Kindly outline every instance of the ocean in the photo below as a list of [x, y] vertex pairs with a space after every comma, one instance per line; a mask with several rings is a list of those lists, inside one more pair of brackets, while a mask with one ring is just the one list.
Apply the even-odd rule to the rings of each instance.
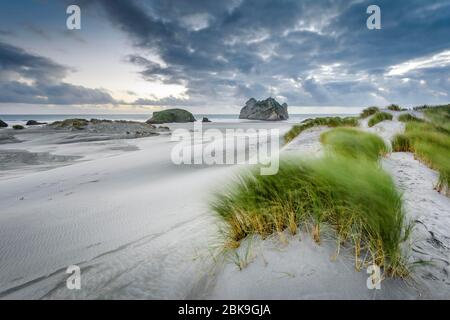
[[[98, 119], [117, 120], [142, 121], [143, 122], [151, 118], [151, 114], [15, 114], [1, 115], [0, 113], [0, 119], [7, 123], [10, 126], [17, 124], [25, 125], [28, 120], [35, 120], [39, 122], [44, 122], [49, 123], [66, 119], [75, 118], [90, 119], [94, 118]], [[238, 114], [194, 114], [194, 116], [197, 120], [201, 120], [204, 116], [213, 122], [244, 122], [250, 120], [240, 120]], [[307, 118], [312, 118], [330, 116], [345, 116], [358, 115], [355, 113], [353, 114], [289, 114], [290, 118], [285, 122], [292, 123], [298, 123]]]

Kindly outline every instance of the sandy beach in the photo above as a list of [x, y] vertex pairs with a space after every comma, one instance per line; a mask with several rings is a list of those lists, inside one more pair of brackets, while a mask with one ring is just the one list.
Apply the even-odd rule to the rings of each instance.
[[[0, 175], [0, 297], [4, 299], [110, 299], [200, 299], [410, 299], [449, 298], [450, 218], [450, 200], [432, 189], [438, 175], [406, 153], [393, 153], [383, 159], [382, 166], [391, 173], [398, 187], [403, 191], [408, 218], [418, 221], [412, 241], [412, 260], [423, 259], [434, 263], [418, 267], [409, 281], [386, 279], [381, 290], [371, 291], [366, 288], [367, 275], [364, 269], [356, 272], [349, 248], [343, 248], [337, 258], [334, 240], [326, 239], [319, 245], [312, 241], [310, 235], [300, 232], [295, 236], [277, 235], [265, 240], [255, 237], [245, 240], [236, 252], [246, 267], [240, 270], [232, 259], [217, 256], [220, 240], [216, 219], [208, 206], [213, 191], [220, 190], [242, 170], [242, 166], [177, 166], [171, 162], [170, 153], [173, 146], [169, 133], [135, 139], [83, 139], [75, 141], [73, 132], [50, 132], [43, 128], [31, 128], [20, 132], [2, 130], [5, 143], [0, 144], [0, 154], [3, 160]], [[294, 154], [307, 157], [318, 157], [324, 152], [318, 137], [329, 128], [317, 127], [305, 131], [282, 149], [282, 154]], [[292, 125], [288, 123], [247, 122], [233, 123], [208, 123], [204, 126], [221, 130], [236, 128], [278, 128], [283, 135]], [[403, 130], [403, 124], [395, 120], [382, 122], [370, 129], [363, 120], [361, 128], [381, 135], [388, 143], [393, 135]], [[79, 265], [82, 272], [82, 290], [71, 291], [66, 288], [66, 270], [69, 265]], [[191, 129], [193, 124], [171, 124], [170, 131], [180, 128]]]
[[[3, 163], [0, 180], [1, 200], [0, 247], [0, 294], [2, 298], [164, 298], [187, 297], [195, 280], [204, 275], [195, 268], [198, 251], [208, 251], [217, 236], [213, 217], [208, 210], [208, 199], [213, 189], [220, 186], [236, 168], [231, 166], [176, 166], [171, 161], [170, 154], [173, 144], [168, 135], [135, 139], [90, 141], [63, 143], [72, 133], [49, 133], [34, 127], [14, 135], [20, 142], [0, 145], [0, 155], [9, 154], [11, 161]], [[66, 268], [74, 263], [83, 269], [83, 290], [75, 293], [65, 288]], [[254, 122], [247, 124], [225, 123], [205, 125], [211, 127], [230, 128], [255, 126]], [[193, 124], [173, 124], [171, 130], [182, 127], [190, 128]], [[33, 154], [39, 154], [39, 163], [30, 163]], [[290, 124], [276, 124], [283, 131], [289, 130]], [[269, 128], [273, 124], [259, 123], [256, 127]], [[23, 153], [28, 155], [25, 161], [17, 161]]]

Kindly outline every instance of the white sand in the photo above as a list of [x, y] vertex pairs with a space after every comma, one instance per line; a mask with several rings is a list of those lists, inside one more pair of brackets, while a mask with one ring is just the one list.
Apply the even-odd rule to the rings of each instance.
[[[94, 141], [63, 144], [58, 142], [67, 138], [66, 133], [40, 135], [28, 129], [17, 135], [25, 142], [0, 145], [0, 154], [12, 149], [83, 157], [51, 170], [36, 169], [33, 165], [10, 163], [14, 170], [3, 170], [0, 182], [0, 298], [174, 298], [195, 295], [192, 291], [195, 283], [205, 274], [197, 264], [200, 251], [208, 251], [218, 233], [207, 205], [212, 191], [225, 183], [237, 168], [228, 166], [176, 166], [171, 162], [170, 154], [173, 144], [168, 135], [129, 140]], [[73, 263], [82, 268], [82, 290], [70, 291], [65, 288], [66, 268]], [[275, 125], [286, 131], [291, 125], [284, 123], [272, 124], [252, 122], [248, 124], [210, 123], [208, 127], [230, 128], [239, 127], [267, 128]]]
[[438, 179], [438, 174], [415, 159], [411, 153], [391, 153], [383, 162], [383, 166], [393, 177], [399, 189], [403, 191], [404, 203], [408, 218], [416, 223], [411, 239], [412, 250], [410, 260], [415, 261], [423, 260], [430, 263], [417, 266], [414, 271], [413, 277], [421, 286], [423, 291], [428, 293], [434, 298], [450, 299], [450, 199], [434, 190], [434, 186]]
[[316, 127], [310, 128], [304, 131], [299, 135], [283, 147], [282, 150], [283, 154], [289, 156], [309, 156], [320, 157], [323, 153], [323, 149], [322, 145], [320, 141], [320, 135], [329, 129], [328, 127], [320, 126]]
[[[408, 219], [416, 224], [411, 239], [412, 248], [410, 261], [424, 261], [428, 263], [416, 266], [412, 278], [420, 285], [423, 292], [436, 299], [450, 299], [450, 199], [436, 191], [434, 187], [438, 180], [438, 173], [415, 159], [413, 153], [392, 153], [382, 160], [382, 167], [390, 173], [399, 189], [403, 192], [404, 204]], [[395, 134], [404, 132], [404, 124], [397, 121], [399, 115], [406, 112], [391, 112], [394, 116], [394, 121], [384, 121], [371, 128], [366, 128], [365, 130], [377, 133], [387, 140], [391, 140]], [[415, 117], [424, 118], [423, 113], [419, 112], [411, 112]]]
[[381, 290], [368, 290], [366, 284], [368, 276], [365, 269], [356, 271], [354, 261], [350, 248], [341, 248], [339, 255], [336, 258], [336, 244], [334, 240], [322, 238], [320, 246], [314, 242], [309, 234], [302, 232], [295, 236], [291, 236], [286, 232], [282, 234], [285, 241], [281, 241], [278, 235], [269, 240], [252, 239], [244, 241], [239, 251], [243, 260], [249, 244], [251, 252], [249, 263], [242, 271], [232, 262], [228, 261], [220, 272], [214, 288], [210, 291], [206, 291], [203, 297], [217, 299], [361, 299], [397, 299], [418, 298], [419, 294], [415, 287], [398, 280], [384, 280], [381, 284]]

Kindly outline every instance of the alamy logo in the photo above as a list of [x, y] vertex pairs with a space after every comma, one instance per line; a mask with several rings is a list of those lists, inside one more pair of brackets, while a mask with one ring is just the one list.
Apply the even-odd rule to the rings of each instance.
[[370, 274], [366, 282], [367, 288], [370, 290], [375, 290], [373, 289], [380, 290], [381, 288], [381, 282], [382, 280], [380, 267], [374, 264], [370, 265], [367, 269], [367, 274]]
[[66, 13], [70, 15], [67, 19], [66, 21], [66, 25], [68, 30], [80, 30], [81, 28], [81, 10], [79, 6], [75, 5], [71, 5], [67, 7]]
[[381, 29], [381, 10], [379, 6], [375, 5], [370, 5], [367, 9], [366, 13], [370, 15], [367, 20], [366, 24], [368, 29], [371, 30], [377, 29], [377, 30]]
[[195, 122], [193, 132], [186, 129], [177, 129], [172, 132], [171, 141], [178, 142], [173, 148], [171, 154], [171, 159], [174, 164], [179, 165], [183, 164], [188, 165], [222, 165], [245, 164], [260, 164], [260, 175], [273, 175], [277, 174], [279, 167], [279, 143], [280, 135], [278, 129], [226, 129], [222, 131], [218, 129], [210, 129], [203, 131], [202, 122]]
[[66, 287], [70, 290], [77, 290], [81, 289], [81, 270], [79, 266], [76, 265], [72, 265], [67, 268], [66, 273], [71, 275], [67, 278], [66, 283]]

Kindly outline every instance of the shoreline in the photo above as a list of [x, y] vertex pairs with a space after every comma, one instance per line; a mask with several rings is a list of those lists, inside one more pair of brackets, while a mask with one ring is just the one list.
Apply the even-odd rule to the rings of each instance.
[[[12, 125], [25, 125], [28, 120], [35, 120], [39, 122], [43, 122], [50, 123], [67, 119], [76, 119], [74, 118], [89, 119], [122, 120], [144, 122], [151, 118], [151, 113], [147, 114], [42, 114], [0, 114], [0, 119], [6, 122], [10, 126], [6, 129], [11, 129]], [[202, 117], [206, 117], [215, 123], [237, 123], [235, 124], [250, 122], [254, 120], [239, 119], [239, 113], [233, 114], [211, 114], [195, 113], [194, 116], [197, 121], [201, 121]], [[356, 112], [352, 113], [326, 113], [310, 114], [306, 113], [302, 114], [290, 114], [290, 118], [281, 122], [292, 124], [295, 124], [307, 118], [311, 118], [327, 116], [347, 116], [356, 115], [359, 113]]]

